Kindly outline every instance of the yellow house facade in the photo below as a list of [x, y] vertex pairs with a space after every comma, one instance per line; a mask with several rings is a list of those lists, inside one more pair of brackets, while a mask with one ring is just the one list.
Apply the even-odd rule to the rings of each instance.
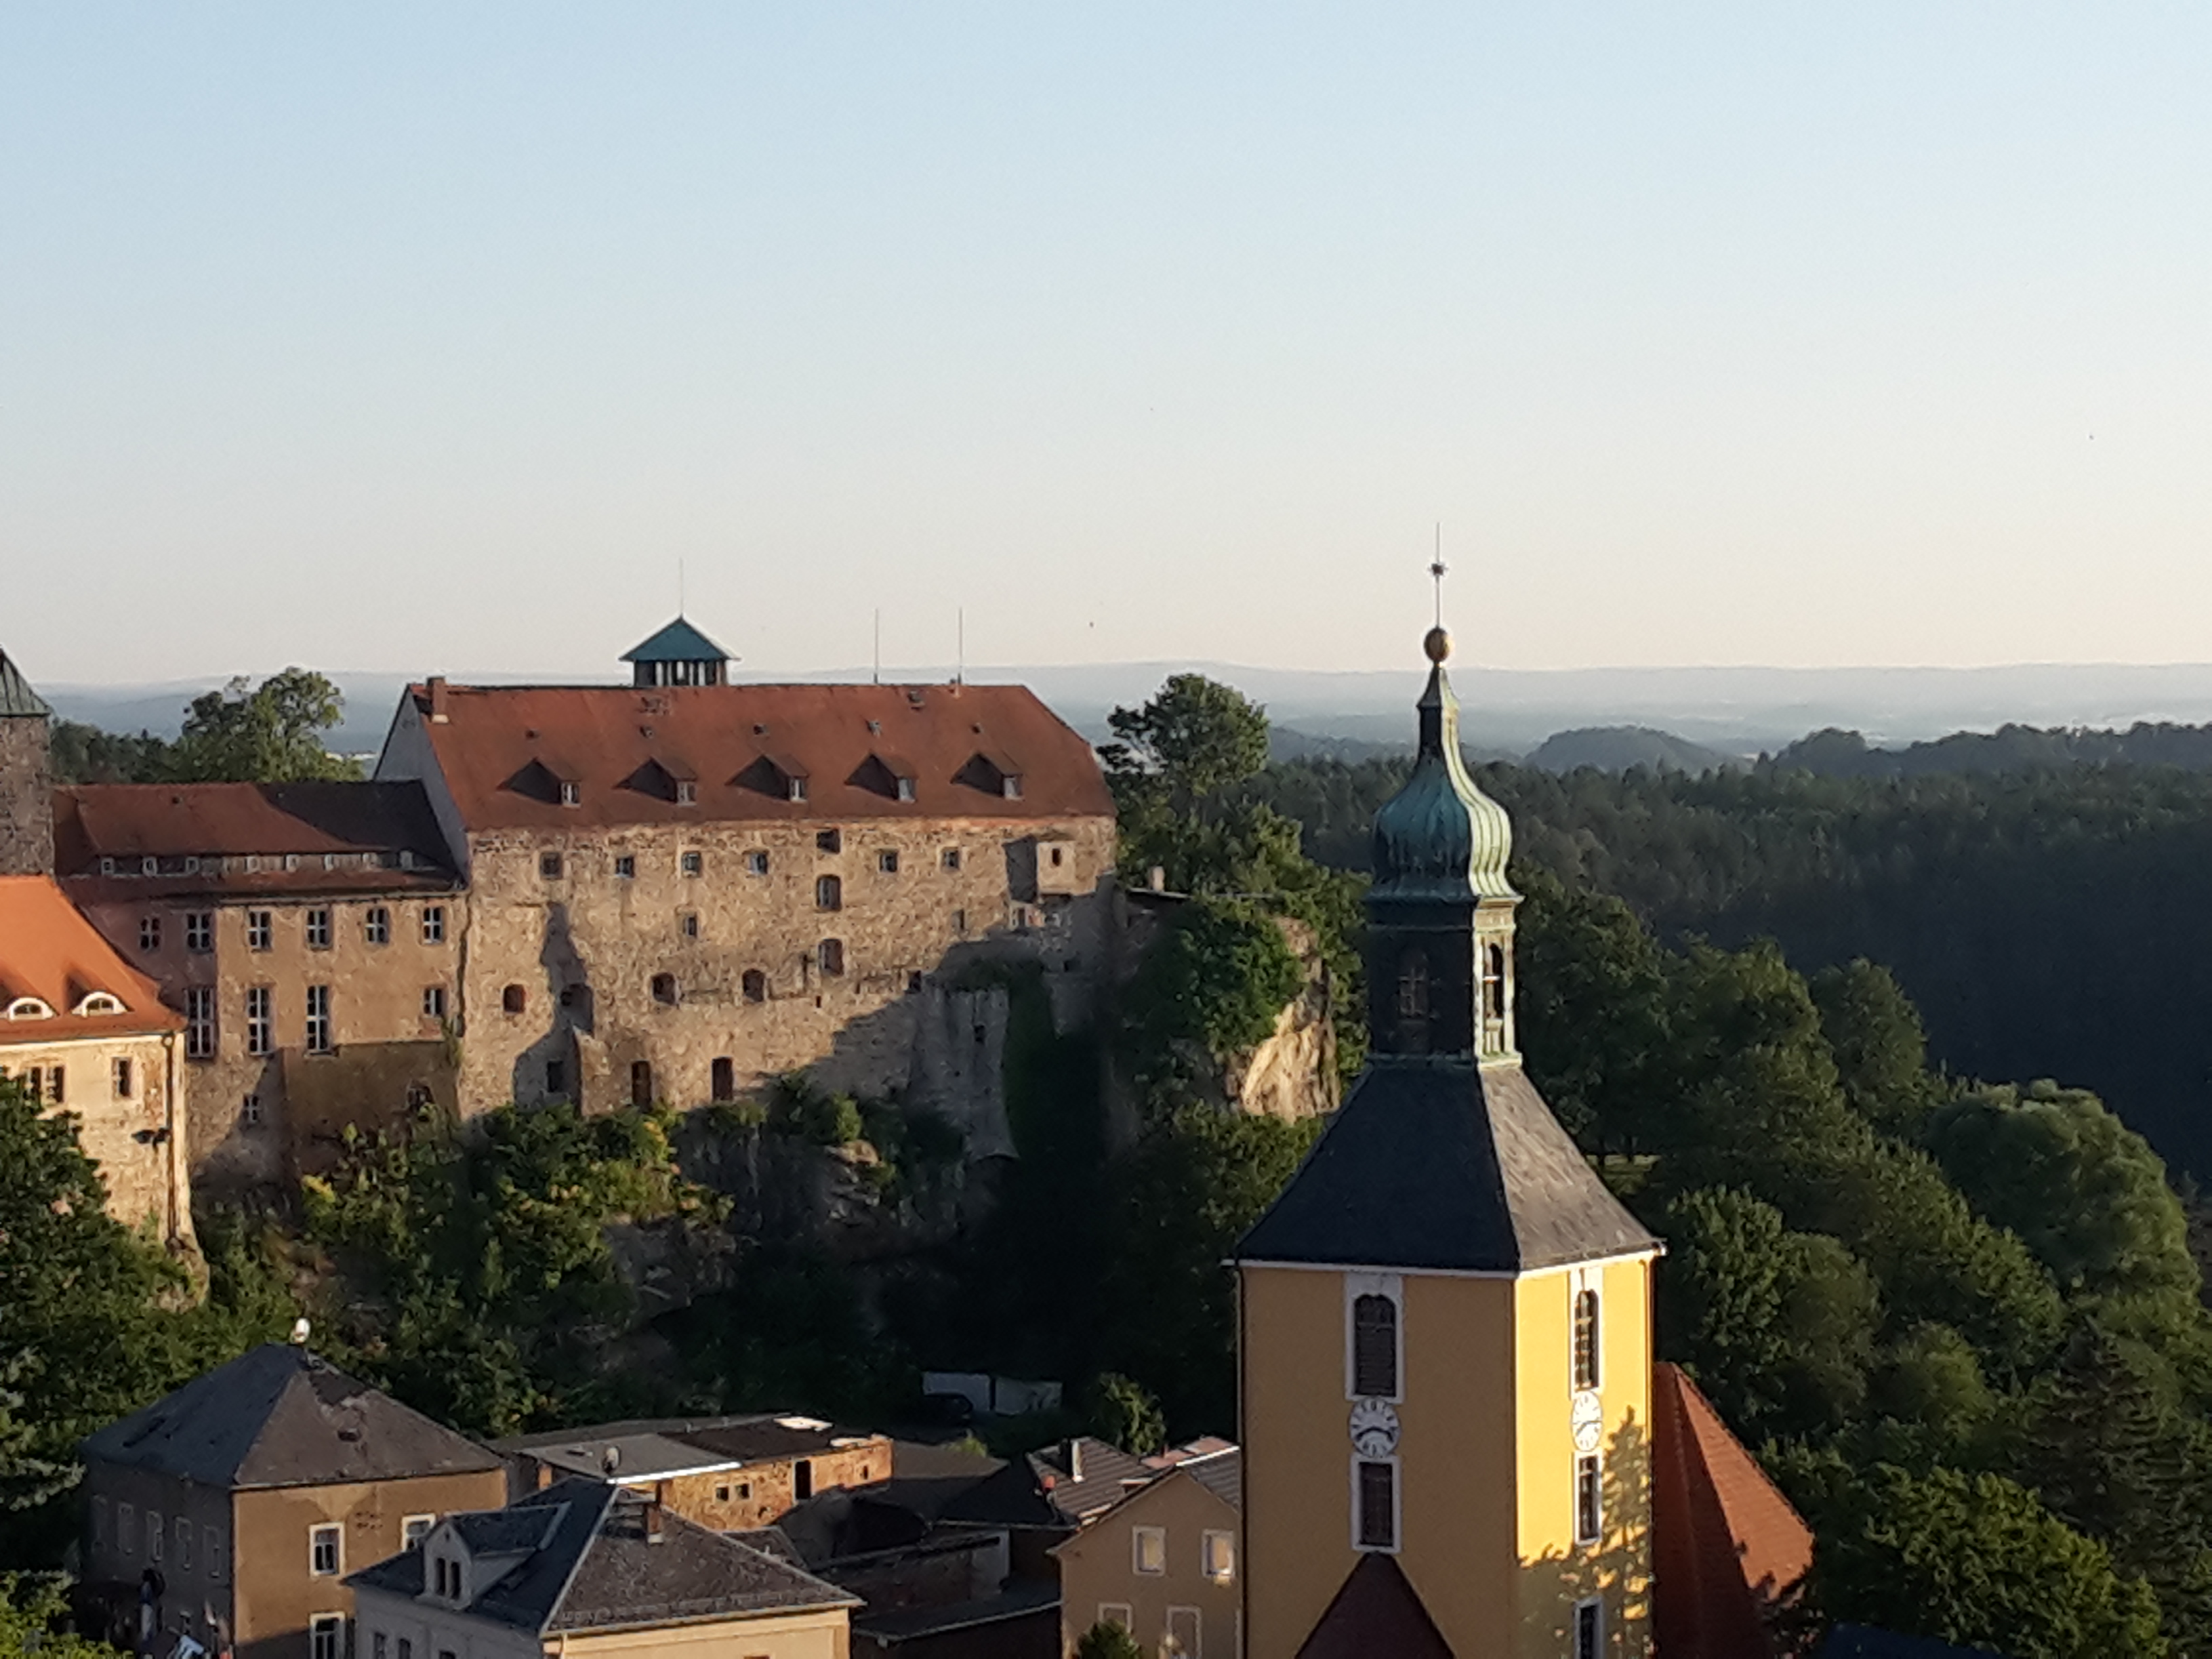
[[1136, 1638], [1146, 1651], [1186, 1659], [1234, 1659], [1242, 1650], [1241, 1454], [1231, 1449], [1179, 1464], [1125, 1498], [1052, 1551], [1059, 1562], [1061, 1592], [1061, 1650], [1071, 1656], [1083, 1636], [1097, 1623], [1116, 1623]]
[[1255, 1659], [1316, 1659], [1362, 1652], [1538, 1659], [1644, 1659], [1650, 1650], [1651, 1284], [1658, 1244], [1608, 1193], [1522, 1072], [1513, 1024], [1513, 891], [1505, 878], [1510, 824], [1463, 769], [1441, 631], [1431, 636], [1431, 678], [1420, 703], [1420, 754], [1407, 788], [1378, 814], [1370, 909], [1371, 1063], [1298, 1175], [1239, 1247], [1241, 1406], [1246, 1470], [1245, 1650]]

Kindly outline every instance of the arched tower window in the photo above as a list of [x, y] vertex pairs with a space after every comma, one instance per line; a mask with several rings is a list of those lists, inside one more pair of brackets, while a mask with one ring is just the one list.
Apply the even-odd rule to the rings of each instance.
[[1358, 1296], [1353, 1303], [1353, 1391], [1358, 1396], [1392, 1398], [1398, 1394], [1397, 1308], [1390, 1297], [1377, 1293]]
[[1572, 1328], [1572, 1364], [1575, 1389], [1593, 1391], [1601, 1386], [1601, 1297], [1596, 1289], [1584, 1289], [1576, 1293], [1573, 1307]]
[[1400, 1048], [1409, 1053], [1425, 1052], [1429, 1046], [1431, 1002], [1430, 965], [1426, 951], [1416, 945], [1405, 951], [1400, 959], [1396, 1008]]
[[1506, 1005], [1506, 955], [1503, 943], [1487, 939], [1480, 945], [1480, 990], [1482, 1022], [1482, 1051], [1486, 1054], [1502, 1053], [1506, 1046], [1505, 1024]]

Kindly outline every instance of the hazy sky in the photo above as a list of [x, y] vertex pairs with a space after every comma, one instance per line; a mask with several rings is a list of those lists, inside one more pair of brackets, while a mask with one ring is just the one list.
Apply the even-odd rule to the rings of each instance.
[[1499, 666], [2212, 659], [2212, 11], [2179, 4], [150, 4], [0, 3], [0, 641], [35, 678], [131, 680], [276, 667], [597, 672], [674, 609], [680, 559], [692, 617], [758, 670], [865, 662], [876, 606], [890, 662], [948, 662], [961, 605], [974, 663], [1188, 658], [1334, 669], [1415, 662], [1432, 524], [1442, 520], [1462, 652]]

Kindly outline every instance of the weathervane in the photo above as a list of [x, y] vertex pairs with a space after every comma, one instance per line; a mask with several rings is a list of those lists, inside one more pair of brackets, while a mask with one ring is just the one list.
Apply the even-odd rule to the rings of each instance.
[[1439, 520], [1436, 531], [1436, 550], [1429, 570], [1435, 586], [1436, 624], [1425, 641], [1425, 650], [1431, 661], [1440, 665], [1449, 654], [1450, 647], [1449, 636], [1442, 623], [1442, 584], [1448, 568], [1441, 556], [1441, 527]]

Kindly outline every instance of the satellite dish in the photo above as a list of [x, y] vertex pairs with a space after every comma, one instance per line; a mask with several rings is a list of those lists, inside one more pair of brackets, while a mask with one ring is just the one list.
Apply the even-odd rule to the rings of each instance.
[[306, 1317], [301, 1316], [295, 1319], [291, 1331], [290, 1340], [293, 1345], [304, 1347], [308, 1341], [311, 1331], [310, 1321]]

